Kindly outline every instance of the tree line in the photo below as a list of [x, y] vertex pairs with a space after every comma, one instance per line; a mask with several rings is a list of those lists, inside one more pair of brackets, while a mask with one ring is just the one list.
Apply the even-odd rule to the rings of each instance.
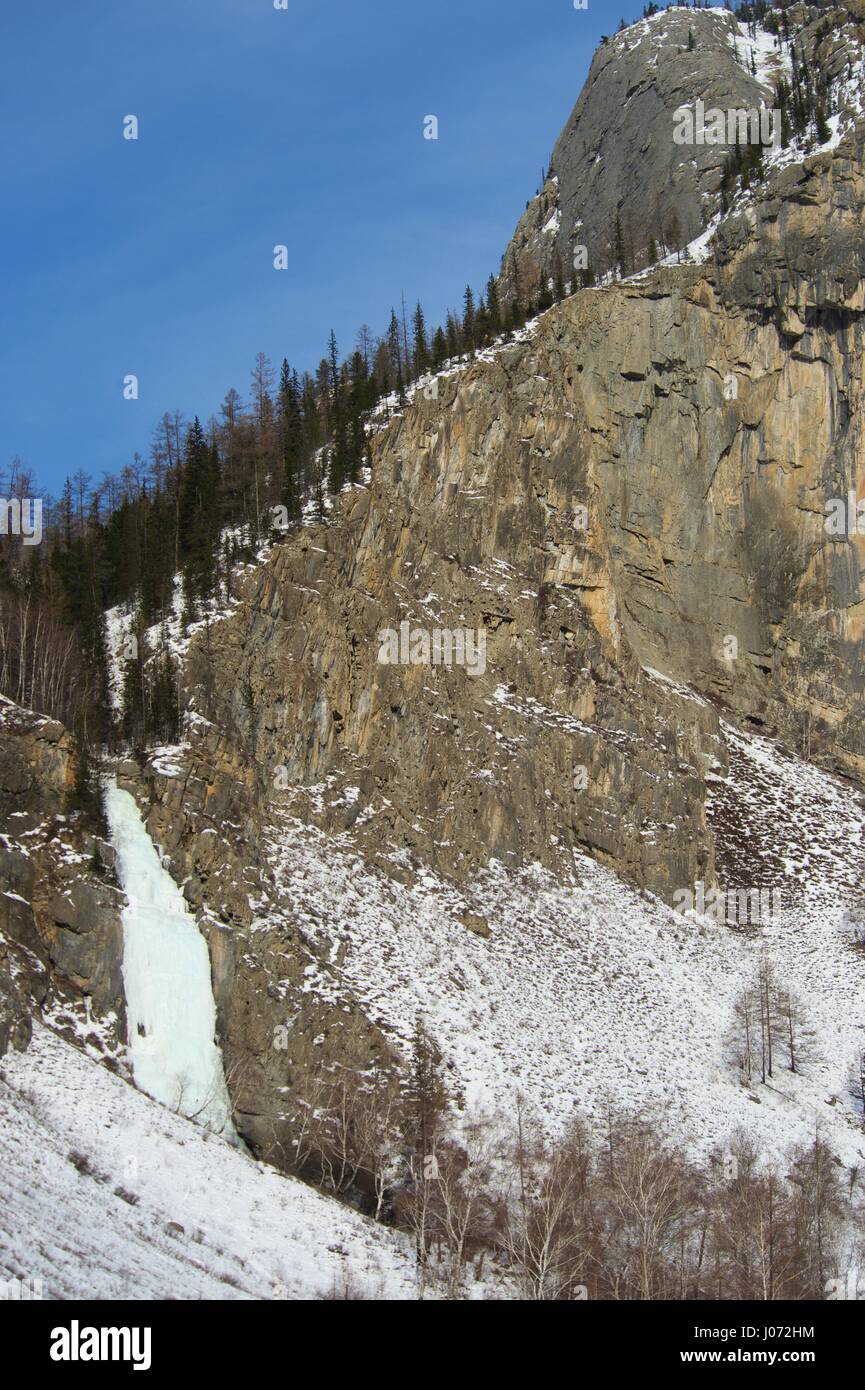
[[[358, 480], [371, 463], [369, 428], [375, 414], [385, 420], [405, 404], [411, 384], [453, 359], [476, 353], [565, 295], [565, 280], [559, 266], [548, 284], [525, 287], [518, 272], [505, 299], [493, 275], [480, 295], [467, 285], [460, 310], [449, 310], [443, 323], [431, 330], [421, 303], [409, 314], [403, 298], [380, 337], [364, 324], [350, 353], [341, 356], [333, 330], [316, 371], [297, 372], [284, 358], [277, 372], [264, 352], [256, 356], [246, 397], [229, 388], [215, 417], [187, 422], [180, 410], [164, 414], [155, 429], [146, 458], [137, 452], [128, 466], [95, 482], [83, 469], [67, 478], [59, 498], [43, 497], [43, 543], [29, 547], [7, 536], [0, 548], [0, 690], [15, 700], [62, 719], [92, 742], [103, 742], [117, 729], [110, 699], [105, 611], [120, 604], [133, 609], [137, 650], [124, 674], [122, 733], [140, 739], [163, 735], [172, 722], [170, 658], [163, 654], [153, 667], [139, 638], [179, 608], [183, 626], [200, 617], [211, 601], [227, 595], [232, 568], [285, 531], [273, 526], [276, 507], [291, 529], [304, 519], [327, 520], [327, 499]], [[39, 495], [34, 476], [17, 458], [0, 477], [0, 497], [21, 498]]]
[[[672, 1139], [660, 1113], [625, 1114], [611, 1103], [593, 1126], [578, 1117], [555, 1139], [519, 1094], [507, 1114], [461, 1114], [450, 1105], [440, 1055], [421, 1020], [417, 1021], [407, 1076], [378, 1068], [362, 1076], [337, 1066], [293, 1084], [281, 1135], [283, 1165], [325, 1190], [410, 1235], [414, 1243], [420, 1296], [468, 1298], [473, 1282], [533, 1301], [629, 1300], [823, 1300], [845, 1287], [852, 1256], [848, 1249], [852, 1231], [860, 1246], [864, 1229], [861, 1180], [856, 1170], [845, 1170], [819, 1135], [777, 1160], [761, 1156], [754, 1142], [741, 1133], [703, 1159], [692, 1158]], [[364, 1297], [364, 1289], [351, 1289], [333, 1297]]]
[[[246, 397], [231, 387], [214, 418], [186, 420], [180, 411], [163, 414], [145, 457], [138, 453], [120, 472], [95, 482], [83, 469], [66, 479], [59, 499], [44, 498], [44, 543], [28, 547], [7, 536], [0, 547], [0, 691], [42, 712], [55, 715], [96, 744], [118, 733], [139, 742], [165, 735], [176, 723], [176, 682], [169, 655], [151, 661], [140, 638], [178, 608], [183, 626], [199, 618], [213, 600], [227, 598], [234, 566], [253, 559], [262, 543], [283, 533], [273, 522], [277, 506], [290, 529], [306, 518], [325, 521], [329, 499], [359, 480], [371, 463], [370, 424], [399, 410], [416, 381], [521, 329], [530, 318], [602, 275], [624, 276], [681, 247], [686, 236], [675, 206], [650, 214], [621, 209], [604, 243], [567, 273], [556, 246], [548, 271], [510, 249], [499, 277], [491, 275], [481, 293], [466, 285], [461, 304], [432, 329], [420, 302], [409, 312], [403, 296], [379, 336], [363, 324], [351, 352], [342, 355], [332, 330], [316, 370], [300, 372], [283, 359], [278, 371], [263, 352], [254, 361]], [[793, 45], [793, 80], [779, 83], [777, 98], [787, 139], [813, 126], [819, 139], [825, 138], [832, 97], [822, 76], [810, 69], [801, 45]], [[124, 719], [119, 728], [110, 697], [104, 612], [118, 604], [134, 609], [138, 649], [123, 677]], [[721, 203], [728, 206], [738, 180], [745, 184], [762, 173], [762, 148], [744, 145], [732, 151], [722, 175]], [[0, 497], [37, 496], [36, 480], [17, 459], [0, 479]], [[751, 25], [759, 21], [790, 37], [789, 16], [758, 3], [739, 7], [735, 13]]]

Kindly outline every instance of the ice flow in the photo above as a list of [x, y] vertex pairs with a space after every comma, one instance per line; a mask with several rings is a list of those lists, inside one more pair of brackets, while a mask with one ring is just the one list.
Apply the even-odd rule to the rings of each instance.
[[112, 777], [105, 785], [105, 808], [116, 853], [118, 874], [128, 904], [123, 910], [123, 972], [131, 1066], [136, 1086], [158, 1101], [237, 1143], [219, 1049], [215, 1041], [216, 1014], [212, 988], [208, 946], [174, 881], [162, 865], [132, 796], [118, 787]]

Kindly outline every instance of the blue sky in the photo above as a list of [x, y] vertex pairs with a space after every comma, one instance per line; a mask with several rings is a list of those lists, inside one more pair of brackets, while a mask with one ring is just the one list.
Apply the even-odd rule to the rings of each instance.
[[[480, 289], [501, 254], [581, 87], [599, 37], [642, 8], [592, 0], [579, 12], [570, 0], [290, 0], [287, 12], [274, 10], [272, 0], [56, 0], [3, 7], [4, 76], [0, 97], [4, 215], [1, 228], [3, 355], [0, 383], [0, 462], [18, 453], [55, 495], [66, 476], [82, 468], [96, 480], [148, 451], [154, 426], [166, 409], [209, 418], [232, 385], [246, 398], [255, 353], [314, 370], [332, 325], [345, 352], [364, 320], [379, 334], [403, 289], [411, 306], [419, 297], [432, 324], [459, 302], [466, 281]], [[140, 378], [139, 400], [124, 401], [121, 382], [128, 372]], [[122, 119], [132, 113], [141, 121], [138, 141], [122, 139]], [[289, 270], [273, 270], [273, 245], [288, 245]], [[439, 141], [423, 140], [423, 117], [439, 117]]]

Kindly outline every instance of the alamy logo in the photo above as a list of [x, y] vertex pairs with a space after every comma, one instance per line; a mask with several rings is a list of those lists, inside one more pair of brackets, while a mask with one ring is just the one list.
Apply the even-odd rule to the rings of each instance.
[[50, 1358], [55, 1361], [132, 1361], [134, 1370], [148, 1370], [151, 1365], [151, 1328], [80, 1327], [78, 1320], [73, 1320], [69, 1327], [55, 1327], [51, 1333]]
[[693, 912], [700, 916], [712, 918], [719, 925], [767, 925], [773, 922], [781, 907], [779, 890], [774, 888], [711, 888], [707, 891], [702, 881], [695, 883], [695, 891], [688, 889], [679, 889], [673, 892], [673, 907], [681, 913]]
[[830, 535], [850, 535], [865, 534], [865, 500], [859, 500], [852, 489], [845, 498], [833, 498], [828, 501], [825, 523], [826, 532]]
[[486, 669], [486, 630], [482, 627], [475, 632], [470, 629], [439, 629], [411, 628], [409, 621], [403, 621], [398, 629], [382, 629], [377, 634], [379, 643], [378, 664], [389, 665], [465, 666], [468, 676], [482, 676]]
[[703, 100], [698, 100], [693, 109], [683, 105], [674, 111], [673, 142], [680, 145], [734, 145], [741, 144], [780, 145], [782, 136], [781, 111], [773, 108], [729, 109], [711, 108], [707, 111]]
[[41, 543], [43, 533], [42, 526], [42, 499], [0, 498], [0, 536], [9, 535], [21, 536], [25, 545], [36, 545]]
[[0, 1281], [0, 1301], [41, 1301], [43, 1297], [43, 1285], [41, 1279], [24, 1279], [12, 1278], [6, 1281]]

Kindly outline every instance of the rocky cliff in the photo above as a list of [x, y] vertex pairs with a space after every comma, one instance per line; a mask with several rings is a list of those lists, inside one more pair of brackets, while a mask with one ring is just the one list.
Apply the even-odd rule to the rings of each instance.
[[[861, 537], [826, 532], [829, 499], [857, 489], [861, 465], [863, 184], [861, 135], [838, 147], [780, 170], [764, 196], [722, 222], [705, 265], [662, 267], [637, 279], [579, 293], [544, 315], [526, 335], [445, 376], [375, 435], [369, 483], [344, 494], [327, 525], [304, 527], [246, 575], [234, 615], [194, 637], [185, 666], [192, 717], [185, 746], [128, 775], [210, 936], [224, 1039], [245, 1133], [263, 1152], [279, 1157], [282, 1095], [327, 1058], [357, 1066], [388, 1062], [394, 1041], [357, 1002], [342, 970], [352, 931], [339, 915], [323, 921], [310, 872], [280, 875], [281, 850], [311, 832], [335, 866], [345, 851], [398, 886], [422, 884], [428, 874], [452, 897], [452, 930], [486, 937], [497, 926], [477, 887], [493, 861], [515, 876], [537, 864], [563, 883], [580, 883], [584, 851], [662, 897], [715, 875], [715, 837], [707, 813], [707, 788], [727, 767], [719, 711], [858, 778], [863, 771]], [[444, 629], [486, 633], [484, 666], [383, 663], [381, 634], [408, 622], [410, 632]], [[290, 1021], [282, 1048], [273, 1038]]]
[[[727, 10], [668, 9], [632, 25], [604, 42], [595, 54], [585, 86], [552, 151], [546, 181], [520, 219], [502, 261], [500, 287], [507, 297], [517, 282], [525, 300], [535, 299], [540, 281], [554, 276], [557, 254], [566, 278], [575, 275], [575, 251], [581, 246], [595, 277], [608, 271], [615, 260], [617, 217], [628, 269], [645, 267], [652, 240], [659, 254], [677, 252], [698, 235], [718, 211], [722, 171], [730, 147], [718, 144], [677, 143], [673, 138], [677, 109], [752, 110], [773, 107], [779, 78], [790, 79], [793, 46], [812, 72], [836, 87], [860, 68], [865, 31], [860, 0], [841, 6], [820, 7], [798, 4], [787, 7], [787, 26], [774, 33], [739, 21]], [[840, 93], [838, 104], [840, 118], [852, 120], [856, 104]]]
[[79, 805], [75, 793], [75, 764], [72, 740], [60, 723], [25, 711], [0, 696], [0, 909], [0, 1055], [10, 1046], [25, 1047], [30, 1035], [30, 1015], [35, 1009], [59, 1031], [113, 1063], [125, 1034], [120, 912], [123, 899], [113, 880], [112, 851], [99, 832], [101, 828]]
[[[390, 1068], [406, 1034], [355, 988], [352, 883], [376, 883], [369, 910], [388, 923], [423, 899], [436, 905], [436, 931], [481, 953], [498, 928], [491, 881], [585, 889], [592, 860], [668, 904], [677, 890], [724, 875], [711, 814], [712, 790], [729, 770], [723, 716], [861, 781], [865, 764], [862, 709], [863, 543], [857, 529], [830, 534], [826, 509], [862, 485], [864, 133], [850, 121], [829, 149], [780, 161], [759, 193], [737, 200], [693, 264], [668, 264], [571, 295], [511, 341], [451, 367], [373, 433], [371, 474], [339, 497], [326, 524], [305, 524], [239, 578], [232, 612], [197, 628], [184, 654], [185, 737], [181, 746], [117, 764], [210, 942], [220, 1034], [238, 1129], [260, 1155], [291, 1163], [291, 1099], [321, 1067]], [[580, 218], [591, 240], [605, 235], [625, 190], [648, 210], [672, 190], [689, 234], [699, 231], [720, 177], [717, 149], [683, 160], [661, 128], [683, 99], [744, 106], [765, 98], [767, 84], [744, 69], [725, 14], [673, 11], [628, 31], [603, 47], [552, 161], [557, 180], [517, 230], [515, 246], [547, 271], [547, 241], [568, 253]], [[30, 978], [65, 977], [101, 1010], [119, 1007], [116, 889], [79, 866], [40, 898], [23, 844], [30, 818], [10, 845], [10, 938], [31, 955]], [[35, 758], [55, 794], [70, 780], [64, 733], [42, 721], [17, 731], [10, 790]], [[434, 662], [435, 633], [463, 634], [463, 659]], [[527, 906], [524, 951], [540, 929]], [[346, 895], [327, 897], [327, 867]]]
[[[241, 607], [212, 640], [195, 642], [188, 668], [191, 698], [239, 749], [247, 793], [268, 819], [275, 807], [291, 807], [333, 832], [349, 832], [373, 862], [400, 850], [463, 880], [493, 857], [510, 867], [564, 864], [573, 847], [585, 847], [659, 894], [711, 871], [711, 845], [703, 814], [705, 771], [722, 758], [714, 717], [656, 671], [834, 765], [862, 772], [860, 537], [827, 531], [829, 502], [856, 489], [861, 458], [863, 185], [861, 135], [837, 150], [782, 169], [764, 200], [720, 224], [714, 256], [702, 266], [662, 268], [633, 281], [581, 292], [543, 316], [529, 335], [442, 379], [435, 400], [418, 391], [411, 406], [376, 436], [370, 485], [346, 493], [328, 526], [305, 528], [246, 579]], [[486, 633], [485, 669], [381, 662], [381, 633], [407, 622], [412, 630], [465, 629]]]

